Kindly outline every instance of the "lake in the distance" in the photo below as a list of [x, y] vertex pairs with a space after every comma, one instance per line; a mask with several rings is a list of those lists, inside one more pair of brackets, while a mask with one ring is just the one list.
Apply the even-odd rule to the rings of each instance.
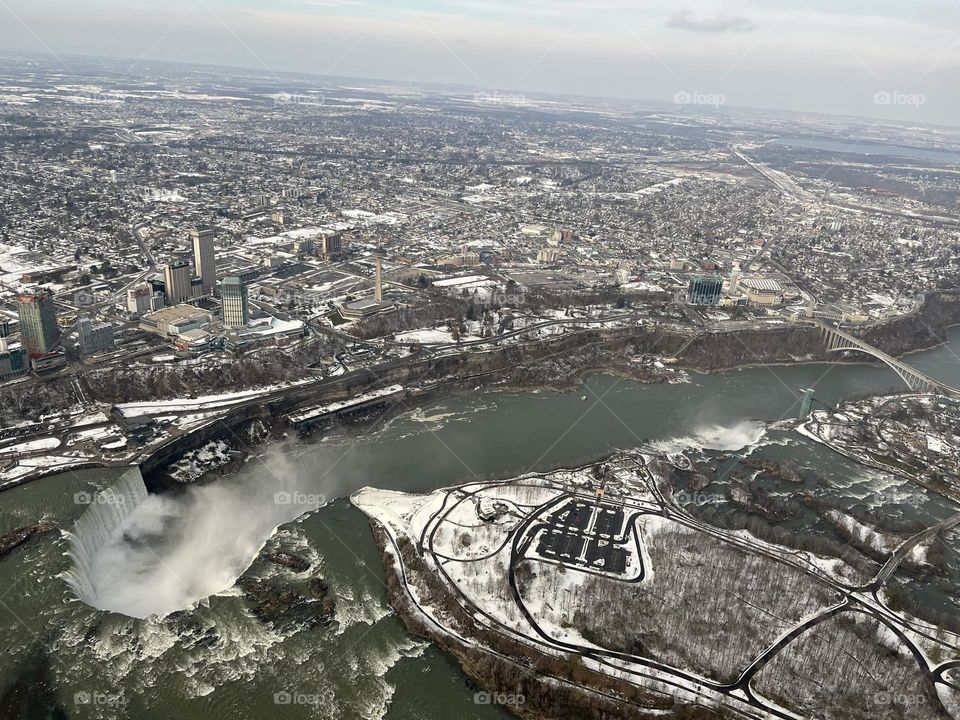
[[956, 152], [944, 149], [921, 148], [917, 147], [881, 144], [858, 140], [849, 141], [826, 138], [800, 137], [788, 137], [774, 139], [770, 144], [828, 152], [846, 155], [858, 155], [888, 157], [896, 157], [931, 161], [960, 166], [960, 151]]

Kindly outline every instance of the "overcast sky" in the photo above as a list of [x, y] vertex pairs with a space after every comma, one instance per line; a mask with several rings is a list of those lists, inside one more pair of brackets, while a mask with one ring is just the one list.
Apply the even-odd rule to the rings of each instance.
[[674, 3], [641, 0], [197, 0], [0, 0], [0, 50], [186, 61], [328, 75], [462, 83], [490, 90], [563, 93], [702, 102], [722, 101], [730, 105], [826, 112], [960, 125], [960, 0], [684, 0]]

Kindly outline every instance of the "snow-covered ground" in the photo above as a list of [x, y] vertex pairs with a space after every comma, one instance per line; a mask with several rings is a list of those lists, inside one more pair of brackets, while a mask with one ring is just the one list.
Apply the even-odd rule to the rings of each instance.
[[125, 417], [131, 418], [162, 413], [198, 411], [206, 411], [226, 408], [230, 406], [274, 391], [286, 387], [290, 387], [312, 381], [309, 378], [284, 385], [277, 385], [237, 392], [202, 396], [198, 397], [156, 401], [124, 403], [116, 406], [117, 410]]
[[42, 450], [47, 450], [57, 448], [61, 446], [61, 440], [57, 438], [52, 437], [26, 441], [0, 447], [0, 456], [25, 454]]
[[[569, 653], [569, 646], [607, 649], [621, 619], [615, 610], [602, 607], [602, 597], [616, 598], [616, 607], [661, 604], [656, 618], [638, 623], [637, 638], [659, 658], [689, 675], [714, 678], [716, 661], [728, 659], [723, 641], [737, 642], [744, 662], [755, 656], [754, 641], [763, 647], [833, 607], [839, 594], [835, 581], [856, 587], [863, 579], [840, 559], [814, 556], [759, 540], [747, 532], [710, 531], [665, 515], [641, 470], [655, 472], [660, 455], [627, 453], [610, 459], [603, 474], [595, 467], [531, 474], [503, 482], [476, 482], [419, 495], [365, 488], [352, 495], [352, 503], [382, 526], [398, 547], [413, 548], [428, 568], [405, 568], [406, 586], [417, 608], [452, 636], [472, 645], [477, 641], [459, 620], [451, 624], [444, 600], [421, 575], [426, 572], [470, 601], [477, 624], [529, 645], [546, 654]], [[760, 607], [719, 601], [736, 593], [727, 588], [717, 593], [713, 585], [736, 583], [739, 571], [756, 574], [756, 583], [748, 583]], [[887, 552], [898, 542], [847, 516], [831, 518], [857, 537]], [[590, 539], [599, 540], [592, 551], [610, 544], [630, 548], [625, 568], [605, 570], [607, 560], [590, 559]], [[736, 618], [752, 612], [765, 619], [768, 605], [771, 621], [760, 629], [763, 638], [737, 635]], [[907, 657], [909, 652], [893, 633], [874, 640]], [[612, 516], [622, 509], [620, 530], [598, 530], [600, 518]], [[687, 594], [696, 595], [697, 611], [686, 613], [681, 602]], [[388, 547], [388, 556], [398, 574], [404, 562]], [[621, 658], [622, 667], [650, 672], [650, 668]], [[614, 624], [590, 625], [595, 614], [614, 619]], [[597, 670], [628, 679], [620, 670], [598, 665]], [[674, 640], [686, 649], [675, 652], [663, 650]], [[939, 641], [923, 652], [942, 652], [943, 643]], [[719, 621], [705, 628], [704, 616]], [[689, 689], [704, 685], [687, 679]], [[733, 574], [717, 576], [719, 566]], [[914, 560], [921, 560], [924, 550], [918, 550]], [[634, 591], [648, 600], [634, 600]]]
[[403, 393], [404, 386], [397, 384], [366, 392], [341, 401], [336, 401], [304, 409], [290, 415], [289, 420], [294, 423], [298, 423], [313, 419], [370, 401]]
[[224, 440], [210, 441], [199, 449], [189, 452], [170, 468], [169, 472], [172, 477], [179, 482], [190, 482], [197, 479], [210, 470], [223, 466], [232, 459], [229, 445]]
[[423, 329], [419, 330], [410, 331], [399, 334], [395, 337], [396, 342], [407, 343], [434, 344], [446, 344], [455, 342], [451, 332], [445, 329]]

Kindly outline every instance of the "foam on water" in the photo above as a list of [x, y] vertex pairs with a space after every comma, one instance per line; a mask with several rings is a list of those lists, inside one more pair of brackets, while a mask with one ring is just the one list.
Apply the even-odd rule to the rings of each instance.
[[356, 679], [367, 678], [363, 684], [364, 692], [357, 697], [358, 705], [358, 714], [365, 720], [382, 720], [386, 715], [396, 690], [395, 686], [385, 679], [386, 674], [403, 659], [420, 657], [424, 652], [429, 643], [409, 637], [404, 637], [396, 641], [385, 639], [381, 646], [377, 641], [357, 648], [356, 654], [347, 657], [346, 661]]
[[[250, 681], [262, 673], [264, 665], [279, 662], [284, 658], [283, 645], [288, 638], [246, 614], [236, 615], [232, 609], [227, 614], [215, 613], [201, 606], [178, 619], [153, 617], [145, 619], [132, 618], [117, 614], [106, 616], [87, 613], [77, 617], [77, 622], [64, 624], [52, 650], [62, 657], [86, 658], [86, 662], [72, 664], [68, 672], [77, 676], [70, 681], [77, 683], [85, 678], [90, 666], [105, 674], [102, 681], [136, 694], [144, 694], [163, 687], [174, 677], [180, 693], [186, 697], [202, 697], [233, 681]], [[213, 632], [217, 640], [211, 644], [197, 644], [197, 634]]]
[[383, 601], [382, 593], [363, 585], [355, 590], [347, 587], [337, 589], [337, 618], [338, 622], [337, 635], [341, 635], [354, 625], [361, 624], [372, 626], [394, 611]]
[[410, 416], [410, 420], [418, 423], [429, 424], [438, 424], [448, 418], [457, 417], [457, 413], [451, 412], [444, 412], [442, 407], [434, 408], [434, 414], [427, 416], [423, 408], [417, 408]]
[[390, 419], [377, 433], [380, 438], [388, 437], [394, 442], [421, 435], [426, 430], [435, 432], [445, 427], [451, 423], [464, 422], [472, 422], [472, 415], [496, 410], [498, 406], [493, 403], [472, 401], [470, 405], [454, 408], [448, 408], [445, 404], [429, 408], [418, 407], [410, 412], [402, 414]]
[[687, 450], [739, 451], [755, 447], [766, 435], [766, 424], [760, 421], [741, 420], [730, 425], [703, 425], [694, 429], [690, 435], [656, 440], [651, 443], [652, 448], [661, 452], [680, 452]]

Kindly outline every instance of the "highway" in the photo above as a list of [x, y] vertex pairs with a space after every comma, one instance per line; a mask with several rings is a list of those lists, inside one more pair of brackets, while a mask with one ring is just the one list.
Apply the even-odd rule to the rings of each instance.
[[787, 174], [779, 170], [775, 170], [764, 164], [756, 162], [750, 158], [738, 147], [734, 146], [731, 151], [746, 164], [770, 182], [788, 198], [801, 202], [812, 202], [812, 197], [804, 190]]

